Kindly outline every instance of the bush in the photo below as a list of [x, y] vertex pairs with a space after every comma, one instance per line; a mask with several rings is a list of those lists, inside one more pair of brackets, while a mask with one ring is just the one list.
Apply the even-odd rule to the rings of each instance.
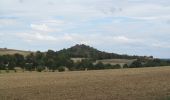
[[116, 64], [116, 66], [115, 64], [113, 68], [116, 69], [120, 69], [121, 68], [120, 64]]
[[124, 63], [123, 68], [128, 68], [129, 67], [126, 63], [125, 65]]
[[105, 64], [104, 67], [105, 65], [104, 69], [113, 69], [114, 67], [110, 64]]
[[141, 62], [138, 60], [135, 61], [128, 67], [133, 68], [139, 68], [143, 66]]
[[65, 71], [65, 67], [61, 66], [62, 67], [58, 67], [58, 71], [60, 72], [64, 72]]
[[95, 66], [95, 69], [98, 70], [104, 69], [105, 66], [104, 65], [102, 62], [98, 62]]
[[44, 67], [40, 66], [38, 66], [36, 70], [39, 72], [42, 72], [44, 69]]

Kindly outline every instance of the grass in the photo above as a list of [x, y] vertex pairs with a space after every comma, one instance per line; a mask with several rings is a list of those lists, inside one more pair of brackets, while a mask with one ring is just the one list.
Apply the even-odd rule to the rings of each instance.
[[130, 64], [135, 60], [137, 59], [105, 59], [103, 60], [97, 60], [96, 63], [99, 62], [101, 62], [105, 64], [109, 64], [113, 65], [120, 64], [122, 67], [124, 64], [128, 64], [129, 65]]
[[170, 96], [170, 67], [156, 67], [152, 68], [146, 68], [134, 69], [136, 68], [128, 69], [103, 70], [93, 71], [84, 71], [62, 72], [63, 73], [55, 72], [44, 72], [40, 73], [36, 72], [26, 73], [28, 72], [22, 73], [16, 73], [0, 74], [0, 100], [164, 100], [164, 98]]
[[20, 54], [25, 56], [30, 54], [32, 52], [30, 51], [24, 51], [20, 50], [8, 49], [4, 49], [0, 48], [0, 55], [6, 55], [7, 54], [12, 55], [16, 53]]

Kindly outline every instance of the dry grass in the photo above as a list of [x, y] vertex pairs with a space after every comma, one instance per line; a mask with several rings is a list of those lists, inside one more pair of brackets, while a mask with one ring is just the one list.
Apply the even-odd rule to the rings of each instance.
[[85, 58], [72, 58], [70, 59], [74, 61], [72, 62], [80, 62], [84, 59], [87, 59]]
[[0, 55], [6, 55], [7, 54], [11, 55], [16, 54], [16, 53], [21, 54], [25, 56], [30, 54], [32, 52], [30, 51], [24, 51], [18, 50], [8, 49], [4, 49], [0, 48]]
[[107, 70], [95, 71], [88, 71], [66, 72], [61, 73], [57, 72], [44, 72], [40, 73], [36, 72], [14, 73], [4, 74], [0, 74], [0, 100], [162, 100], [166, 99], [166, 97], [170, 95], [170, 67], [157, 67], [153, 68], [149, 68], [129, 69]]
[[109, 64], [113, 65], [120, 64], [122, 67], [124, 64], [128, 64], [128, 65], [132, 63], [132, 62], [136, 60], [137, 59], [105, 59], [103, 60], [97, 60], [96, 63], [99, 62], [101, 62], [105, 64]]

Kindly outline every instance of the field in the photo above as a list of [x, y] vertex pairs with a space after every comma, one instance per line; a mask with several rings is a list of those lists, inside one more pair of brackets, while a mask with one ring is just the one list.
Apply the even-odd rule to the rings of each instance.
[[[97, 60], [95, 63], [95, 64], [99, 62], [102, 62], [104, 64], [109, 64], [113, 65], [120, 64], [122, 66], [125, 64], [131, 65], [130, 64], [137, 59], [104, 59], [102, 60]], [[75, 63], [76, 62], [80, 61], [86, 58], [71, 58], [71, 61], [72, 59]]]
[[39, 72], [10, 73], [6, 73], [0, 74], [0, 100], [169, 100], [168, 98], [170, 95], [170, 67], [157, 67], [153, 68], [149, 68], [127, 69], [103, 70], [97, 71], [84, 71], [62, 72], [45, 72], [37, 73]]
[[99, 62], [101, 62], [105, 64], [109, 64], [113, 65], [120, 64], [122, 67], [124, 64], [128, 64], [128, 65], [132, 63], [132, 62], [136, 60], [137, 59], [105, 59], [103, 60], [97, 60], [96, 63]]
[[7, 54], [12, 55], [16, 53], [17, 53], [21, 54], [25, 56], [31, 53], [31, 51], [24, 51], [20, 50], [8, 49], [0, 48], [0, 55], [6, 55]]

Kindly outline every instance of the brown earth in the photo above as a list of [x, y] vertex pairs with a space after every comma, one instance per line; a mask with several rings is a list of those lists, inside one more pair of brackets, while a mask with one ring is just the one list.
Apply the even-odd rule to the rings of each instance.
[[127, 69], [103, 70], [97, 71], [84, 71], [62, 72], [40, 72], [42, 73], [34, 72], [16, 73], [0, 74], [0, 100], [167, 100], [170, 95], [170, 67], [157, 67], [153, 68], [149, 68]]

